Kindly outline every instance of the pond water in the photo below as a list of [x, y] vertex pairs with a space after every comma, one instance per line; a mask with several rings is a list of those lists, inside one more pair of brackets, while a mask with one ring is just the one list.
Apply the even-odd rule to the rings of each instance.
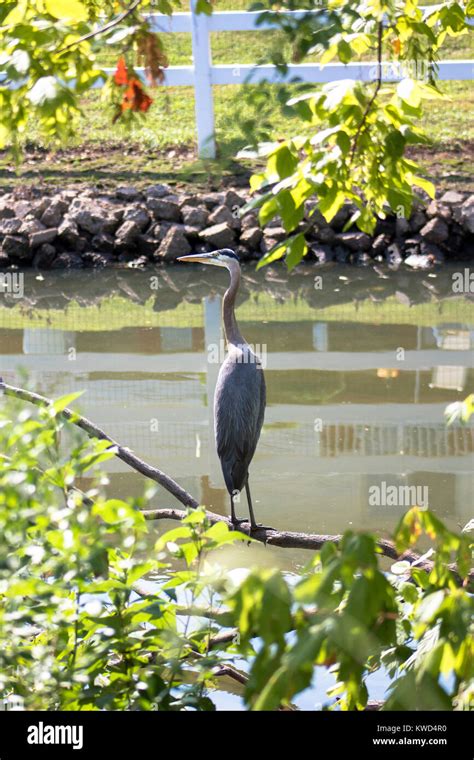
[[[446, 268], [436, 273], [396, 273], [350, 268], [318, 269], [305, 265], [289, 276], [283, 267], [260, 271], [245, 268], [237, 315], [243, 335], [262, 354], [268, 397], [264, 428], [251, 469], [251, 483], [258, 520], [279, 529], [334, 534], [351, 527], [388, 535], [415, 496], [453, 527], [465, 524], [472, 515], [474, 426], [446, 429], [443, 417], [444, 406], [473, 392], [474, 295], [453, 293], [453, 270]], [[21, 371], [28, 371], [29, 387], [50, 397], [84, 389], [78, 408], [122, 444], [171, 475], [199, 500], [215, 512], [227, 514], [229, 504], [214, 446], [212, 407], [214, 387], [223, 351], [219, 305], [228, 280], [226, 271], [187, 265], [153, 271], [109, 270], [52, 274], [25, 273], [23, 298], [0, 295], [0, 374], [9, 382], [21, 384]], [[292, 569], [305, 562], [305, 552], [258, 546], [227, 551], [229, 564], [270, 564]], [[109, 492], [123, 496], [142, 494], [143, 479], [118, 460], [106, 464], [110, 479]], [[172, 506], [175, 500], [160, 488], [151, 506]], [[402, 504], [388, 504], [394, 486]], [[244, 495], [236, 509], [244, 516], [247, 508]]]
[[[472, 517], [474, 426], [446, 428], [443, 416], [444, 406], [473, 392], [474, 295], [453, 293], [453, 270], [447, 268], [435, 273], [392, 272], [336, 267], [327, 270], [302, 265], [289, 276], [283, 267], [258, 271], [245, 267], [237, 314], [243, 335], [262, 355], [267, 386], [267, 410], [260, 442], [250, 470], [254, 504], [258, 520], [277, 529], [337, 534], [351, 527], [389, 535], [407, 508], [422, 501], [452, 527], [461, 527]], [[222, 353], [220, 308], [228, 273], [198, 266], [178, 266], [154, 271], [111, 270], [58, 273], [25, 273], [22, 298], [0, 293], [0, 375], [9, 383], [22, 385], [25, 369], [30, 388], [53, 398], [79, 389], [86, 392], [75, 406], [118, 441], [175, 478], [202, 503], [217, 513], [227, 514], [229, 506], [213, 438], [212, 399]], [[308, 560], [307, 552], [256, 545], [227, 548], [218, 558], [227, 567], [274, 565], [292, 572]], [[143, 479], [118, 460], [104, 463], [110, 479], [109, 492], [122, 498], [143, 493]], [[236, 704], [230, 681], [217, 700], [222, 709]], [[149, 507], [177, 505], [170, 495], [160, 488]], [[319, 698], [312, 688], [297, 703], [312, 710]], [[380, 699], [384, 689], [384, 678], [376, 676], [370, 695]], [[319, 676], [319, 694], [329, 683], [327, 674]], [[246, 502], [243, 496], [237, 512], [246, 516]]]

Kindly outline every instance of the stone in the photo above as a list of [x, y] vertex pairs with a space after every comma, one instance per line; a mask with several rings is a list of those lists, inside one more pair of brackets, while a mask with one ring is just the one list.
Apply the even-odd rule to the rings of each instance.
[[148, 256], [152, 256], [158, 247], [158, 243], [157, 239], [153, 236], [148, 234], [142, 234], [138, 236], [136, 244], [137, 248], [140, 253]]
[[13, 235], [18, 232], [19, 232], [23, 225], [22, 220], [15, 217], [11, 217], [0, 220], [0, 235]]
[[147, 201], [147, 208], [152, 212], [153, 216], [157, 221], [162, 220], [175, 222], [179, 222], [181, 219], [181, 212], [179, 204], [175, 201], [168, 198], [158, 198], [150, 197]]
[[223, 205], [225, 197], [225, 194], [221, 192], [210, 192], [201, 196], [201, 203], [205, 205], [208, 209], [212, 210], [215, 207], [219, 205]]
[[350, 253], [348, 249], [340, 245], [339, 245], [334, 248], [334, 252], [335, 258], [338, 263], [347, 263], [349, 259]]
[[200, 234], [200, 236], [203, 241], [211, 244], [218, 248], [232, 247], [235, 240], [235, 233], [231, 226], [226, 222], [214, 225], [204, 230]]
[[169, 230], [175, 226], [169, 222], [162, 222], [159, 224], [155, 224], [148, 232], [149, 236], [150, 234], [160, 242], [164, 239]]
[[445, 258], [443, 253], [436, 244], [426, 241], [422, 241], [420, 247], [420, 251], [421, 255], [425, 255], [431, 258], [433, 263], [440, 264], [444, 262]]
[[0, 251], [0, 270], [2, 270], [8, 268], [10, 263], [9, 259], [7, 254], [1, 250]]
[[469, 231], [469, 232], [474, 233], [474, 196], [471, 196], [463, 203], [460, 209], [461, 213], [461, 226]]
[[184, 224], [194, 227], [200, 230], [206, 226], [209, 216], [209, 212], [204, 208], [196, 206], [196, 207], [185, 205], [181, 207], [181, 212]]
[[50, 243], [57, 237], [58, 229], [56, 228], [49, 228], [34, 233], [29, 236], [29, 241], [31, 248], [35, 248], [40, 246], [44, 244]]
[[224, 223], [228, 223], [230, 227], [236, 229], [240, 229], [240, 220], [226, 205], [222, 205], [217, 207], [209, 216], [208, 220], [210, 225], [214, 225]]
[[268, 235], [262, 237], [260, 245], [260, 249], [263, 254], [267, 253], [276, 247], [277, 247], [280, 241]]
[[410, 232], [414, 233], [419, 231], [427, 222], [427, 218], [425, 213], [422, 209], [417, 209], [412, 215], [409, 221]]
[[243, 230], [240, 236], [240, 243], [247, 246], [251, 249], [257, 249], [259, 245], [262, 238], [263, 234], [262, 230], [258, 227], [254, 227]]
[[310, 245], [309, 249], [319, 264], [323, 265], [328, 263], [334, 260], [335, 256], [334, 250], [329, 245], [321, 244]]
[[47, 227], [58, 228], [62, 220], [64, 215], [68, 208], [68, 204], [60, 198], [53, 198], [50, 202], [40, 218], [42, 224]]
[[82, 259], [85, 264], [93, 268], [102, 268], [113, 265], [114, 261], [114, 258], [112, 254], [99, 251], [88, 251], [83, 254]]
[[185, 236], [184, 231], [181, 227], [173, 227], [168, 230], [159, 247], [155, 254], [155, 259], [167, 261], [173, 261], [179, 256], [185, 255], [191, 252], [191, 247]]
[[328, 223], [323, 215], [317, 207], [317, 201], [311, 199], [306, 201], [304, 205], [305, 209], [305, 219], [306, 219], [319, 228], [326, 228], [329, 226]]
[[397, 243], [393, 243], [386, 248], [385, 254], [387, 262], [390, 268], [398, 268], [403, 260], [399, 247]]
[[59, 253], [53, 262], [51, 268], [54, 269], [78, 269], [83, 268], [83, 262], [82, 257], [75, 253], [71, 252], [62, 252], [64, 253]]
[[115, 242], [115, 247], [122, 249], [134, 246], [141, 231], [137, 223], [131, 220], [129, 220], [122, 223], [116, 233]]
[[448, 222], [451, 218], [452, 214], [451, 209], [448, 205], [442, 204], [438, 201], [432, 200], [429, 204], [426, 209], [426, 214], [428, 218], [439, 217]]
[[117, 199], [132, 202], [141, 199], [141, 192], [136, 188], [132, 186], [121, 186], [116, 189], [115, 195]]
[[113, 236], [106, 232], [102, 232], [97, 235], [93, 236], [91, 241], [91, 245], [94, 251], [98, 251], [104, 253], [109, 253], [113, 252], [115, 245], [115, 241]]
[[333, 218], [330, 223], [331, 227], [337, 231], [342, 230], [344, 226], [349, 219], [354, 210], [350, 204], [346, 204], [342, 206]]
[[249, 212], [244, 215], [241, 219], [241, 230], [257, 227], [259, 226], [258, 218], [257, 214], [253, 213], [254, 212]]
[[145, 195], [149, 198], [162, 198], [168, 195], [172, 192], [172, 188], [168, 185], [163, 183], [159, 183], [148, 187], [145, 191]]
[[74, 247], [77, 252], [84, 252], [88, 248], [90, 244], [88, 238], [84, 236], [80, 236], [75, 246]]
[[199, 240], [199, 235], [202, 230], [202, 228], [190, 225], [184, 224], [184, 232], [186, 236], [189, 240], [194, 242]]
[[150, 216], [144, 208], [138, 207], [133, 207], [125, 210], [122, 217], [123, 222], [129, 221], [133, 221], [137, 226], [140, 232], [144, 232], [149, 225], [151, 221]]
[[374, 255], [382, 254], [390, 244], [390, 236], [383, 234], [379, 234], [374, 240], [372, 244], [372, 251]]
[[447, 190], [440, 199], [440, 203], [448, 205], [458, 205], [463, 203], [465, 199], [465, 195], [457, 191], [451, 190]]
[[433, 262], [431, 257], [427, 255], [416, 254], [412, 254], [405, 259], [404, 263], [408, 266], [415, 269], [429, 269], [433, 266]]
[[141, 269], [145, 267], [149, 264], [149, 261], [147, 256], [142, 255], [128, 262], [127, 265], [128, 268], [137, 269]]
[[66, 216], [61, 223], [58, 229], [58, 237], [60, 241], [72, 246], [75, 247], [80, 237], [80, 235], [77, 224], [73, 220]]
[[105, 222], [102, 216], [97, 215], [88, 209], [82, 209], [78, 211], [73, 211], [72, 216], [73, 221], [77, 224], [78, 227], [92, 235], [96, 235], [105, 231]]
[[421, 235], [417, 234], [407, 238], [404, 241], [404, 245], [407, 246], [413, 246], [417, 247], [421, 243], [423, 239]]
[[56, 256], [56, 250], [54, 246], [49, 243], [46, 243], [40, 246], [33, 259], [33, 267], [37, 269], [50, 269], [54, 260]]
[[449, 229], [445, 221], [438, 217], [436, 217], [427, 222], [427, 223], [420, 231], [420, 235], [431, 242], [437, 243], [441, 243], [447, 240], [449, 236]]
[[396, 237], [400, 237], [409, 233], [410, 229], [410, 224], [408, 220], [404, 217], [397, 217], [396, 220], [395, 229]]
[[280, 242], [284, 240], [288, 237], [288, 233], [286, 231], [283, 227], [266, 227], [263, 231], [263, 235], [266, 239], [266, 237], [270, 237], [278, 242]]
[[15, 235], [8, 235], [3, 238], [2, 249], [8, 255], [10, 259], [17, 260], [26, 260], [31, 259], [31, 253], [27, 241], [24, 237]]
[[46, 229], [44, 225], [37, 219], [33, 218], [34, 219], [25, 219], [22, 223], [20, 229], [20, 233], [28, 236], [34, 233], [42, 231]]
[[369, 254], [363, 251], [361, 252], [357, 252], [352, 255], [351, 259], [351, 263], [356, 266], [368, 266], [371, 260]]
[[246, 199], [239, 195], [234, 189], [230, 189], [224, 192], [223, 203], [228, 208], [232, 211], [241, 207], [246, 204]]
[[336, 233], [331, 227], [327, 226], [327, 227], [318, 228], [314, 233], [315, 238], [321, 243], [326, 244], [332, 243], [336, 237]]
[[358, 251], [367, 250], [371, 244], [371, 237], [362, 231], [356, 231], [352, 232], [348, 232], [337, 234], [337, 240], [352, 251]]
[[8, 219], [15, 217], [15, 212], [13, 207], [8, 200], [2, 200], [0, 203], [0, 220]]
[[31, 206], [30, 202], [25, 200], [21, 200], [14, 203], [14, 211], [16, 216], [22, 219], [27, 216], [30, 212]]
[[395, 234], [396, 220], [393, 216], [382, 219], [378, 219], [376, 223], [374, 234], [376, 236], [383, 234], [387, 235], [391, 237]]
[[82, 229], [92, 235], [98, 234], [102, 232], [114, 233], [120, 224], [121, 214], [121, 210], [115, 210], [113, 213], [110, 208], [105, 208], [95, 204], [92, 208], [83, 208], [71, 215], [71, 217], [78, 225]]

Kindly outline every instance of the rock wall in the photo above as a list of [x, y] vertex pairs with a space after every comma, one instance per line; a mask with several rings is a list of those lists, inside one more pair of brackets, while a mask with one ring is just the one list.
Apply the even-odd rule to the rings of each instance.
[[[242, 213], [242, 208], [248, 199], [243, 192], [232, 189], [199, 194], [176, 193], [166, 184], [157, 184], [141, 190], [131, 187], [120, 187], [110, 194], [92, 189], [65, 189], [54, 192], [36, 188], [23, 188], [0, 197], [0, 269], [13, 267], [44, 269], [60, 269], [113, 266], [143, 267], [150, 263], [173, 263], [177, 256], [227, 247], [233, 248], [243, 260], [257, 260], [287, 235], [279, 219], [273, 220], [264, 230], [260, 229], [255, 212]], [[379, 221], [373, 237], [356, 230], [343, 232], [343, 228], [353, 211], [349, 205], [343, 207], [329, 225], [315, 208], [314, 201], [308, 201], [305, 225], [310, 215], [315, 224], [308, 236], [311, 252], [308, 259], [321, 264], [333, 261], [363, 265], [375, 260], [395, 268], [403, 262], [413, 268], [428, 268], [447, 259], [466, 261], [474, 257], [474, 196], [448, 190], [438, 200], [416, 208], [410, 219], [391, 217]]]

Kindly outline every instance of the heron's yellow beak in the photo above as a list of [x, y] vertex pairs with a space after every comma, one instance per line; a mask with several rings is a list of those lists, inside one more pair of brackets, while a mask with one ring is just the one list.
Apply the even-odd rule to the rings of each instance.
[[216, 257], [215, 253], [210, 253], [208, 254], [195, 254], [178, 257], [176, 261], [181, 261], [188, 262], [208, 264], [215, 265], [220, 265]]

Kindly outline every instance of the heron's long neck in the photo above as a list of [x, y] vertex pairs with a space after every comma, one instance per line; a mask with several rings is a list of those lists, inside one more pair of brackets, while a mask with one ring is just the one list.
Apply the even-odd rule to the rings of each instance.
[[230, 266], [229, 270], [231, 278], [229, 287], [225, 293], [223, 300], [222, 312], [223, 316], [224, 328], [227, 343], [237, 345], [246, 343], [240, 332], [235, 315], [234, 306], [241, 278], [241, 272], [239, 264], [236, 261], [235, 265]]

